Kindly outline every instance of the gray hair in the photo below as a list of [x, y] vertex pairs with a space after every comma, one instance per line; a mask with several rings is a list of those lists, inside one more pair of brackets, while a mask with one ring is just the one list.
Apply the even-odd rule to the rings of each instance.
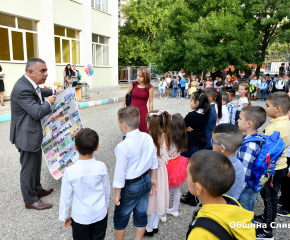
[[28, 72], [29, 68], [37, 62], [39, 62], [45, 64], [45, 61], [40, 58], [31, 58], [27, 61], [25, 69], [25, 72]]

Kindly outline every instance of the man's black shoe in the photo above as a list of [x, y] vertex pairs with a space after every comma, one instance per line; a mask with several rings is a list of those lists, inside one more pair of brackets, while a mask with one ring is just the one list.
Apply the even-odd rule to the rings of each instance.
[[180, 200], [181, 203], [186, 204], [193, 206], [197, 206], [197, 202], [198, 204], [196, 197], [194, 196], [188, 191], [185, 195], [184, 193]]

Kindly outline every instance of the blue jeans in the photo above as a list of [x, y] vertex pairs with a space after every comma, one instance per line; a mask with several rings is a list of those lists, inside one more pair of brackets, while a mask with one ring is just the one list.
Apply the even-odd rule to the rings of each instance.
[[[242, 192], [241, 196], [240, 197], [239, 202], [244, 209], [254, 212], [255, 202], [259, 195], [260, 194], [256, 192], [255, 189], [247, 185], [246, 186]], [[252, 219], [252, 223], [254, 223], [254, 219]]]
[[177, 94], [177, 88], [172, 88], [172, 97], [175, 98]]
[[133, 210], [133, 226], [141, 228], [147, 226], [147, 213], [146, 213], [148, 206], [148, 199], [152, 185], [151, 180], [148, 174], [140, 180], [134, 183], [124, 186], [121, 191], [121, 197], [119, 206], [115, 206], [114, 219], [114, 228], [117, 230], [122, 230], [126, 228], [128, 224], [129, 219]]
[[266, 90], [264, 89], [260, 89], [260, 100], [265, 100], [265, 96]]

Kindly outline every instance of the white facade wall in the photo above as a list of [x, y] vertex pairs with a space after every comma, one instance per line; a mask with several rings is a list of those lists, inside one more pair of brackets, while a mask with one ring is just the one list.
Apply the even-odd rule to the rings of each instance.
[[[92, 8], [91, 0], [8, 0], [0, 0], [0, 13], [31, 20], [37, 21], [38, 45], [39, 57], [46, 61], [48, 68], [48, 72], [49, 76], [45, 85], [51, 87], [55, 81], [63, 83], [63, 70], [67, 64], [62, 64], [56, 63], [55, 54], [54, 27], [55, 25], [80, 31], [79, 33], [80, 47], [80, 64], [77, 64], [77, 68], [80, 72], [82, 76], [82, 82], [87, 82], [91, 88], [100, 87], [112, 88], [118, 86], [118, 8], [117, 1], [113, 0], [107, 0], [109, 8], [108, 13]], [[25, 61], [4, 61], [0, 59], [0, 64], [6, 74], [4, 82], [5, 86], [4, 96], [8, 98], [15, 83], [24, 73]], [[103, 36], [109, 38], [109, 66], [94, 66], [92, 63], [92, 34]], [[94, 67], [94, 76], [86, 76], [84, 70], [89, 63]]]

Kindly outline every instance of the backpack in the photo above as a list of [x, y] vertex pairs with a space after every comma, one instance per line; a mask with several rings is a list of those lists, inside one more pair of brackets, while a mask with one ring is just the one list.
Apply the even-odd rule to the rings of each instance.
[[[205, 229], [213, 234], [222, 240], [237, 240], [236, 236], [232, 237], [224, 227], [214, 220], [210, 218], [204, 217], [200, 217], [196, 219], [196, 218], [198, 211], [194, 213], [193, 218], [188, 231], [185, 239], [188, 240], [188, 238], [192, 230], [196, 227], [204, 228]], [[228, 204], [235, 205], [241, 207], [239, 203], [237, 203], [237, 201], [230, 197], [223, 194], [223, 198], [227, 201]]]
[[81, 81], [81, 74], [79, 73], [78, 72], [77, 79], [78, 82]]
[[[272, 135], [268, 136], [269, 135], [263, 135], [259, 134], [260, 137], [254, 137], [246, 139], [242, 142], [242, 145], [249, 142], [262, 142], [263, 144], [262, 148], [253, 164], [250, 180], [248, 181], [248, 185], [253, 188], [254, 188], [256, 192], [260, 192], [263, 186], [268, 180], [271, 176], [275, 174], [275, 168], [278, 160], [282, 154], [285, 148], [285, 144], [280, 136], [279, 138], [280, 132], [274, 131]], [[272, 186], [272, 182], [270, 185]]]

